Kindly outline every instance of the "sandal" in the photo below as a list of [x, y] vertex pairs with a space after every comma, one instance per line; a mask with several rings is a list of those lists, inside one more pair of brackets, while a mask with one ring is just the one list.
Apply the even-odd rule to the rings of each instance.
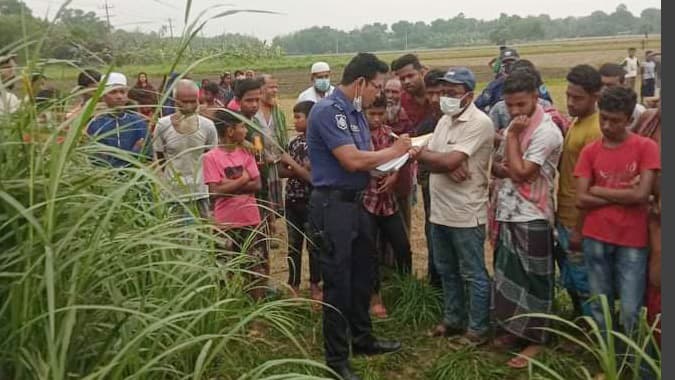
[[430, 337], [451, 337], [463, 334], [465, 331], [462, 329], [460, 329], [449, 327], [443, 323], [440, 323], [431, 330], [426, 334]]
[[523, 357], [517, 356], [513, 358], [512, 358], [507, 362], [507, 366], [514, 369], [524, 369], [528, 367], [529, 365], [529, 359]]
[[453, 344], [458, 345], [462, 347], [477, 347], [483, 345], [488, 342], [489, 338], [488, 338], [487, 334], [480, 335], [472, 332], [468, 332], [463, 335], [456, 338], [450, 338]]
[[543, 348], [543, 346], [532, 344], [523, 349], [516, 357], [509, 360], [507, 364], [510, 368], [519, 369], [523, 369], [528, 367], [531, 359], [535, 357], [540, 353]]

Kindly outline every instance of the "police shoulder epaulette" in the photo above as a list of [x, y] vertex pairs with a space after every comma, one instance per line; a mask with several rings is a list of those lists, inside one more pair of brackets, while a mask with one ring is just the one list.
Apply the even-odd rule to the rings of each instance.
[[332, 102], [332, 104], [330, 104], [340, 112], [343, 113], [345, 113], [345, 111], [343, 107], [337, 102]]

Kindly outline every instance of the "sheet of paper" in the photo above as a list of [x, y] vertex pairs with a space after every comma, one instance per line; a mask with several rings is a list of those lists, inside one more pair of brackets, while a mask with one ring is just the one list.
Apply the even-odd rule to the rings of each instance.
[[[405, 154], [397, 158], [391, 160], [377, 167], [376, 170], [381, 173], [388, 173], [393, 172], [398, 170], [407, 162], [409, 158], [409, 154], [405, 152]], [[432, 135], [431, 133], [415, 137], [411, 139], [412, 146], [417, 147], [421, 147], [426, 146]]]
[[412, 146], [417, 147], [419, 147], [426, 146], [432, 136], [432, 132], [424, 135], [415, 137], [411, 139]]
[[405, 153], [404, 155], [397, 158], [391, 160], [381, 165], [376, 168], [377, 171], [386, 173], [393, 172], [398, 170], [407, 162], [409, 158], [409, 154]]

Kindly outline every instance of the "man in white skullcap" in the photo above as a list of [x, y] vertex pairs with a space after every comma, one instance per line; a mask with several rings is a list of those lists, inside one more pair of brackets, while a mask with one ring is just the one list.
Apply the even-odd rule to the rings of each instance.
[[316, 62], [311, 67], [311, 80], [313, 85], [301, 93], [296, 102], [309, 101], [317, 102], [332, 93], [334, 89], [330, 82], [330, 77], [331, 71], [327, 62]]
[[[141, 115], [133, 111], [129, 107], [127, 78], [124, 74], [112, 72], [102, 79], [105, 84], [105, 90], [102, 99], [107, 108], [90, 122], [87, 128], [88, 135], [96, 139], [99, 143], [126, 151], [139, 158], [143, 156], [150, 158], [151, 154], [147, 122]], [[129, 161], [119, 156], [119, 153], [107, 152], [98, 154], [98, 163], [106, 163], [114, 167], [125, 167], [130, 165]]]

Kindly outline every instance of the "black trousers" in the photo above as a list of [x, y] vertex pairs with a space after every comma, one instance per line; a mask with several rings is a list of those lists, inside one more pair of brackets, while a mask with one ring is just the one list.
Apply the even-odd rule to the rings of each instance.
[[[407, 274], [411, 273], [412, 261], [410, 243], [408, 238], [407, 231], [403, 217], [400, 210], [390, 216], [385, 216], [371, 215], [377, 230], [383, 241], [389, 244], [392, 248], [395, 259], [395, 265], [398, 272], [403, 274]], [[376, 255], [373, 255], [374, 259], [375, 273], [374, 293], [379, 293], [381, 286], [381, 279], [378, 260]]]
[[441, 280], [434, 263], [433, 254], [434, 254], [431, 234], [430, 211], [431, 206], [430, 199], [430, 191], [428, 183], [426, 185], [422, 185], [422, 189], [425, 217], [425, 234], [427, 243], [428, 255], [428, 278], [431, 285], [439, 289], [442, 288]]
[[310, 283], [314, 284], [318, 284], [321, 280], [318, 254], [316, 246], [306, 238], [310, 235], [307, 229], [309, 207], [306, 201], [295, 201], [288, 199], [286, 201], [286, 216], [287, 224], [289, 271], [288, 284], [294, 287], [299, 287], [301, 282], [302, 268], [302, 255], [304, 243], [307, 239], [307, 248], [309, 255]]
[[644, 79], [642, 80], [641, 89], [641, 96], [642, 98], [647, 97], [653, 97], [655, 94], [655, 81], [654, 77], [649, 79]]
[[312, 232], [312, 240], [319, 244], [319, 258], [323, 283], [324, 302], [331, 306], [323, 306], [323, 328], [326, 364], [334, 366], [346, 364], [349, 356], [350, 338], [352, 346], [367, 346], [373, 342], [371, 319], [369, 313], [369, 305], [373, 287], [373, 274], [374, 232], [372, 220], [363, 207], [360, 198], [348, 200], [332, 192], [322, 192], [315, 189], [310, 197], [310, 221]]

